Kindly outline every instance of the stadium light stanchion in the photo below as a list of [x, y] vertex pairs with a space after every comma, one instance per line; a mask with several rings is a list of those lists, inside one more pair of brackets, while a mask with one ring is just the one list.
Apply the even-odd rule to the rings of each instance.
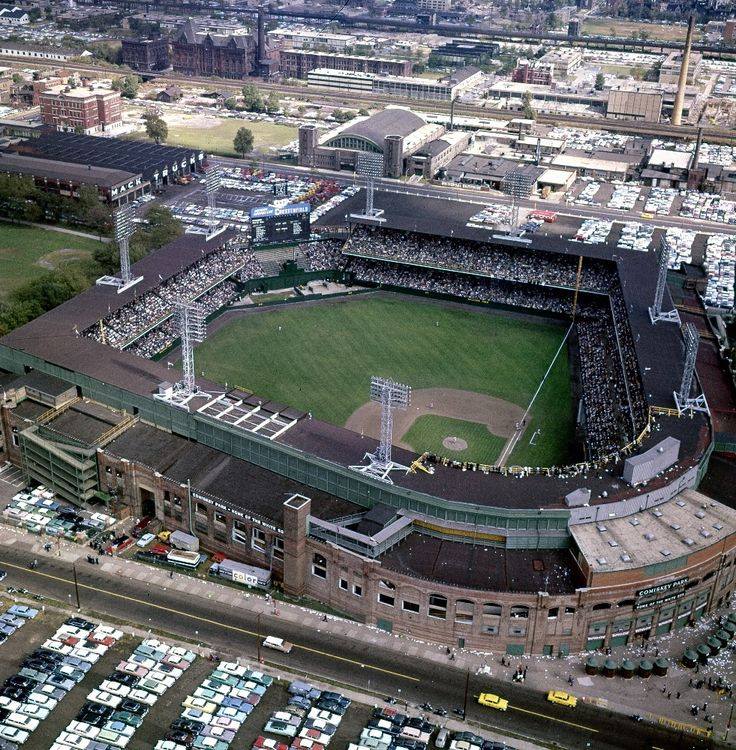
[[677, 409], [680, 416], [687, 412], [699, 412], [710, 413], [704, 392], [696, 396], [692, 396], [693, 385], [697, 383], [695, 376], [695, 370], [699, 341], [699, 335], [694, 325], [688, 321], [682, 328], [685, 350], [685, 360], [681, 382], [680, 389], [673, 394]]
[[355, 171], [358, 175], [365, 177], [366, 204], [362, 213], [351, 214], [352, 218], [367, 220], [382, 223], [386, 220], [383, 216], [384, 212], [383, 209], [376, 209], [374, 205], [375, 179], [380, 178], [383, 174], [384, 160], [382, 154], [366, 152], [359, 152], [357, 156]]
[[379, 445], [373, 453], [368, 452], [363, 456], [368, 463], [348, 467], [351, 469], [393, 485], [389, 475], [391, 471], [398, 470], [409, 471], [410, 467], [392, 461], [393, 419], [393, 412], [397, 409], [407, 410], [411, 400], [411, 390], [410, 386], [396, 382], [390, 379], [374, 376], [371, 378], [370, 395], [370, 400], [375, 403], [379, 403], [381, 407], [381, 416]]
[[113, 237], [118, 246], [120, 267], [120, 276], [103, 276], [97, 279], [96, 284], [116, 287], [118, 294], [142, 280], [143, 277], [134, 277], [131, 269], [129, 249], [129, 239], [133, 232], [133, 221], [135, 210], [133, 204], [128, 203], [120, 206], [114, 213]]
[[217, 195], [222, 183], [222, 174], [219, 165], [214, 165], [208, 169], [205, 175], [205, 191], [207, 202], [207, 226], [206, 239], [209, 240], [224, 230], [225, 226], [217, 221], [216, 210]]
[[649, 316], [653, 325], [659, 322], [667, 322], [676, 323], [680, 326], [681, 322], [678, 310], [675, 308], [669, 311], [663, 311], [662, 308], [667, 281], [667, 274], [671, 249], [669, 243], [663, 233], [660, 239], [660, 251], [658, 259], [658, 272], [654, 303], [649, 308]]

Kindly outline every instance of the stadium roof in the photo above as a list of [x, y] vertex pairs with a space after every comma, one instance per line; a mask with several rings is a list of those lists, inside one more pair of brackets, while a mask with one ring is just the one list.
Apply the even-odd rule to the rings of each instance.
[[497, 591], [534, 592], [545, 591], [552, 595], [571, 593], [585, 584], [585, 580], [570, 550], [516, 550], [486, 545], [481, 538], [476, 544], [449, 541], [427, 535], [412, 533], [380, 558], [382, 566], [410, 575], [465, 588]]
[[427, 124], [425, 120], [420, 116], [408, 109], [397, 107], [388, 107], [382, 111], [356, 123], [340, 131], [339, 136], [353, 135], [359, 137], [365, 138], [379, 145], [383, 144], [385, 137], [389, 135], [395, 135], [406, 137]]

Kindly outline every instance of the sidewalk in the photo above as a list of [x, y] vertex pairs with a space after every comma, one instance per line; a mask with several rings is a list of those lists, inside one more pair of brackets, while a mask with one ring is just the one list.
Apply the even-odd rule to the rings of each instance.
[[[657, 639], [658, 655], [670, 658], [671, 665], [667, 677], [632, 678], [589, 676], [584, 673], [584, 661], [591, 654], [577, 654], [562, 658], [547, 656], [505, 657], [506, 666], [502, 665], [503, 653], [458, 650], [454, 660], [450, 663], [445, 647], [382, 631], [377, 628], [276, 600], [268, 600], [262, 595], [177, 573], [172, 578], [167, 571], [126, 559], [105, 557], [100, 559], [101, 569], [108, 574], [122, 576], [213, 601], [252, 612], [273, 615], [319, 632], [329, 632], [441, 664], [511, 682], [518, 666], [527, 669], [525, 685], [533, 690], [546, 691], [550, 689], [569, 690], [582, 700], [614, 712], [630, 715], [638, 714], [650, 721], [688, 731], [689, 726], [699, 730], [712, 729], [717, 740], [723, 740], [732, 704], [727, 695], [721, 696], [705, 687], [698, 689], [689, 685], [690, 678], [706, 680], [720, 676], [729, 681], [734, 681], [734, 652], [728, 647], [697, 673], [678, 664], [686, 643], [700, 642], [716, 628], [713, 618], [703, 618], [695, 628], [685, 628]], [[49, 554], [43, 551], [43, 538], [0, 524], [0, 546], [18, 545], [32, 550], [40, 559]], [[86, 547], [64, 543], [51, 553], [71, 562], [86, 558]], [[642, 646], [616, 649], [611, 656], [618, 661], [626, 657], [636, 660], [644, 656]], [[697, 718], [690, 714], [691, 705], [698, 705], [700, 710]], [[712, 727], [703, 720], [706, 713], [715, 717]], [[646, 658], [654, 658], [655, 645], [650, 644]], [[526, 750], [532, 747], [514, 739], [513, 744]], [[729, 745], [736, 744], [736, 730], [729, 737]], [[573, 687], [568, 682], [569, 676], [573, 678]], [[366, 700], [373, 704], [375, 697]]]
[[102, 242], [103, 243], [110, 243], [111, 239], [107, 237], [59, 226], [21, 220], [15, 220], [3, 219], [2, 221], [6, 223], [34, 227], [46, 230], [53, 231], [65, 234], [77, 236]]

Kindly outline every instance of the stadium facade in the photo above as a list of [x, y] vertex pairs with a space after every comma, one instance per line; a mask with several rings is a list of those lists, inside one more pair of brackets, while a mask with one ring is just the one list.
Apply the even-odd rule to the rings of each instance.
[[[191, 274], [202, 280], [202, 262], [215, 269], [191, 296], [208, 295], [222, 283], [260, 283], [246, 249], [227, 231], [212, 242], [188, 235], [144, 259], [134, 269], [145, 281], [118, 296], [96, 286], [0, 340], [0, 368], [5, 369], [2, 423], [6, 455], [32, 479], [49, 485], [71, 501], [102, 499], [120, 515], [155, 516], [167, 526], [197, 534], [203, 547], [270, 570], [288, 595], [311, 597], [381, 628], [451, 645], [512, 653], [568, 653], [656, 637], [725, 605], [734, 590], [736, 512], [697, 491], [712, 449], [713, 435], [708, 413], [688, 410], [679, 415], [674, 398], [682, 378], [685, 355], [678, 325], [651, 322], [648, 310], [655, 295], [657, 270], [655, 253], [614, 254], [611, 248], [537, 237], [530, 246], [494, 236], [467, 221], [475, 207], [377, 193], [377, 205], [386, 210], [388, 230], [465, 241], [578, 269], [576, 287], [523, 284], [525, 299], [552, 299], [564, 308], [588, 300], [612, 319], [611, 342], [620, 354], [633, 440], [611, 452], [585, 457], [570, 466], [505, 468], [439, 460], [431, 461], [433, 472], [394, 473], [391, 485], [350, 470], [376, 442], [248, 392], [197, 379], [200, 395], [177, 407], [160, 397], [170, 389], [166, 364], [132, 354], [136, 338], [116, 333], [115, 321], [141, 313], [151, 295]], [[395, 265], [371, 255], [369, 230], [361, 244], [345, 244], [338, 269], [301, 274], [301, 281], [332, 276], [372, 285]], [[462, 269], [416, 267], [404, 268], [405, 285], [426, 272], [436, 293], [459, 279], [471, 290], [481, 283], [512, 298], [518, 284]], [[608, 308], [609, 296], [583, 282], [582, 266], [606, 269], [624, 306]], [[343, 222], [345, 203], [322, 220], [328, 226]], [[395, 447], [394, 459], [409, 466], [418, 457]], [[170, 317], [170, 310], [144, 332], [145, 336]], [[217, 252], [240, 260], [215, 264]]]

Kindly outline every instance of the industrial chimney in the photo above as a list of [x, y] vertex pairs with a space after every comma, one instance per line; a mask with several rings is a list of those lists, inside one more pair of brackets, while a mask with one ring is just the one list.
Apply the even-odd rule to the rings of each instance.
[[671, 121], [673, 125], [677, 126], [681, 125], [685, 94], [688, 70], [689, 66], [693, 33], [695, 20], [694, 15], [690, 15], [687, 33], [682, 59], [672, 117]]
[[266, 44], [265, 19], [265, 12], [263, 7], [259, 7], [257, 11], [257, 41], [256, 60], [259, 75], [267, 75], [267, 65], [264, 64], [268, 62]]

